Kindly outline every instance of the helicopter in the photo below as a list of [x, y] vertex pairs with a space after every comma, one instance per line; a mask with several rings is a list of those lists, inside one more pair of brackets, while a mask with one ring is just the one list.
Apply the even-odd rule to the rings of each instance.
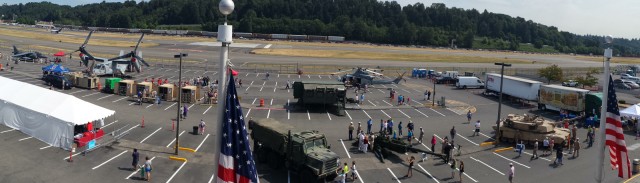
[[386, 84], [398, 84], [403, 78], [406, 73], [400, 74], [398, 72], [398, 77], [392, 80], [380, 79], [378, 78], [384, 75], [381, 72], [384, 70], [376, 69], [371, 69], [367, 68], [358, 67], [353, 69], [341, 71], [330, 74], [333, 75], [339, 74], [351, 71], [355, 71], [351, 74], [346, 74], [338, 78], [338, 81], [345, 83], [349, 82], [352, 85], [362, 85], [367, 84], [365, 85]]

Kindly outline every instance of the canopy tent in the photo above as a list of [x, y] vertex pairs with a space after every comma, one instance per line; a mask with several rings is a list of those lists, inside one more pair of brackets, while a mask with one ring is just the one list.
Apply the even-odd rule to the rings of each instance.
[[62, 51], [60, 51], [56, 53], [52, 56], [60, 57], [65, 56], [65, 53]]
[[56, 74], [61, 74], [66, 73], [71, 71], [67, 68], [59, 64], [50, 64], [52, 65], [44, 66], [42, 68], [43, 72], [52, 72]]
[[87, 124], [88, 122], [100, 120], [115, 114], [115, 111], [98, 106], [82, 100], [70, 95], [54, 91], [26, 83], [0, 76], [0, 109], [0, 123], [36, 138], [52, 146], [66, 149], [70, 149], [73, 142], [74, 126]]
[[629, 107], [619, 111], [621, 116], [634, 117], [640, 118], [640, 106], [637, 105], [639, 104], [635, 104]]

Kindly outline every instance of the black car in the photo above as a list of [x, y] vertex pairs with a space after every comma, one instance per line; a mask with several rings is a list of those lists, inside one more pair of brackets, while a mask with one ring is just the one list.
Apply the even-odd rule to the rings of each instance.
[[456, 83], [458, 79], [446, 76], [445, 77], [441, 77], [436, 79], [436, 84], [449, 84]]
[[52, 85], [55, 87], [63, 89], [70, 89], [73, 87], [72, 82], [69, 81], [66, 77], [58, 75], [54, 75], [50, 74], [48, 75], [44, 75], [43, 78], [47, 85]]

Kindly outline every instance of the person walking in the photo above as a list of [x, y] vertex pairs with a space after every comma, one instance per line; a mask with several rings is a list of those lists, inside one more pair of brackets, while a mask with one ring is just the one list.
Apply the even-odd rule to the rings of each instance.
[[359, 131], [358, 134], [358, 139], [359, 145], [358, 149], [362, 152], [364, 152], [364, 142], [365, 136], [363, 132], [364, 131]]
[[517, 157], [519, 158], [524, 150], [525, 150], [525, 146], [523, 141], [520, 141], [520, 143], [516, 145], [516, 151], [518, 152], [518, 156]]
[[450, 143], [446, 142], [443, 144], [445, 145], [443, 149], [444, 149], [444, 152], [445, 156], [444, 163], [449, 163], [451, 156], [450, 157], [451, 151], [451, 147], [452, 147]]
[[455, 127], [454, 125], [450, 131], [451, 139], [453, 140], [456, 135], [456, 132]]
[[474, 136], [479, 136], [480, 128], [480, 120], [476, 120], [478, 121], [475, 123], [475, 129]]
[[515, 169], [512, 163], [508, 164], [510, 165], [508, 172], [508, 179], [510, 183], [513, 183], [513, 179], [515, 175]]
[[415, 158], [416, 157], [412, 156], [411, 157], [407, 159], [408, 163], [409, 163], [407, 175], [406, 173], [405, 177], [408, 178], [412, 177], [412, 171], [414, 164]]
[[452, 159], [451, 166], [450, 164], [451, 172], [451, 179], [453, 180], [455, 177], [455, 171], [457, 166], [456, 159]]
[[579, 157], [579, 150], [581, 147], [580, 143], [579, 142], [579, 138], [576, 138], [576, 143], [574, 143], [574, 147], [573, 156], [575, 158]]
[[409, 143], [409, 146], [413, 146], [412, 145], [413, 132], [412, 131], [408, 131], [407, 139]]
[[285, 89], [290, 89], [290, 80], [287, 80]]
[[203, 135], [205, 128], [206, 125], [204, 121], [203, 120], [202, 118], [199, 124], [199, 131], [200, 133], [198, 134]]
[[146, 181], [150, 182], [151, 181], [151, 177], [152, 165], [150, 158], [147, 156], [146, 155], [145, 160], [146, 160], [144, 165], [144, 169], [146, 173]]
[[352, 161], [351, 172], [351, 177], [352, 181], [356, 181], [354, 180], [358, 179], [358, 177], [356, 173], [356, 162], [354, 161]]
[[412, 132], [414, 131], [414, 124], [411, 119], [410, 121], [409, 119], [409, 123], [407, 125], [407, 129]]
[[535, 139], [535, 141], [533, 147], [533, 151], [531, 159], [533, 160], [534, 159], [538, 159], [538, 153], [537, 155], [538, 147], [538, 139]]
[[265, 80], [269, 80], [270, 73], [268, 72], [266, 72], [265, 76]]
[[365, 99], [365, 94], [363, 93], [361, 94], [360, 95], [360, 103], [363, 103]]
[[362, 131], [362, 129], [361, 122], [358, 122], [357, 130], [356, 131], [357, 133], [361, 133]]
[[342, 170], [342, 175], [343, 177], [342, 182], [345, 183], [347, 175], [348, 175], [349, 170], [348, 163], [347, 164], [345, 161], [344, 166]]
[[353, 132], [355, 127], [354, 128], [353, 122], [350, 122], [350, 125], [348, 127], [348, 134], [349, 140], [352, 140], [353, 136]]
[[459, 183], [462, 183], [462, 176], [464, 173], [464, 162], [462, 160], [458, 160], [460, 161], [459, 170]]
[[427, 100], [430, 100], [430, 97], [432, 92], [429, 90], [427, 92]]
[[242, 79], [240, 79], [239, 78], [238, 83], [241, 89], [242, 87]]
[[139, 158], [139, 154], [136, 148], [134, 148], [132, 155], [132, 171], [136, 171], [134, 170], [138, 169]]
[[554, 161], [554, 165], [558, 164], [563, 165], [562, 161], [563, 155], [563, 151], [562, 146], [560, 146], [556, 148], [556, 160]]
[[435, 146], [437, 142], [435, 134], [432, 136], [431, 143], [431, 148], [432, 152], [435, 152]]
[[387, 122], [382, 119], [380, 121], [380, 131], [378, 131], [382, 134], [385, 130], [386, 132], [386, 125], [385, 123]]
[[469, 110], [467, 114], [468, 123], [470, 123], [470, 122], [472, 118], [472, 114], [470, 110]]
[[372, 123], [372, 119], [370, 118], [367, 122], [367, 134], [371, 134]]
[[546, 156], [548, 151], [549, 151], [549, 139], [550, 138], [546, 137], [545, 138], [543, 141], [543, 156]]
[[423, 127], [420, 127], [419, 142], [422, 143], [423, 143], [424, 132], [422, 128]]
[[364, 134], [363, 147], [363, 152], [366, 153], [368, 152], [369, 142], [369, 138], [365, 135]]
[[552, 138], [549, 142], [549, 155], [551, 155], [555, 149], [554, 148], [555, 144], [555, 140], [553, 139]]
[[389, 134], [392, 134], [393, 132], [393, 120], [391, 119], [388, 120], [388, 124], [387, 128], [389, 132]]
[[429, 90], [427, 90], [429, 89], [425, 90], [424, 95], [424, 99], [425, 101], [429, 100], [428, 97], [429, 99], [428, 94], [429, 96]]
[[183, 107], [183, 115], [185, 120], [187, 118], [188, 110], [189, 110], [187, 106], [185, 104]]
[[403, 136], [402, 125], [402, 121], [400, 121], [398, 125], [398, 132], [399, 132], [398, 134], [401, 138]]

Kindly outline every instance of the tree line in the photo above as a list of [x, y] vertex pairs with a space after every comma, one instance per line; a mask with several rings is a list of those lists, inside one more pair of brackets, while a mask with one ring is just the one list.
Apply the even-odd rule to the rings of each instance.
[[[543, 25], [521, 17], [516, 17], [472, 9], [449, 7], [439, 3], [428, 5], [420, 3], [403, 6], [394, 1], [356, 0], [234, 0], [235, 10], [227, 19], [235, 28], [237, 32], [320, 35], [344, 36], [349, 40], [388, 44], [422, 45], [447, 47], [453, 44], [462, 48], [477, 48], [511, 50], [519, 50], [523, 43], [532, 44], [536, 48], [550, 47], [554, 52], [601, 55], [603, 51], [603, 37], [598, 35], [579, 35], [564, 31], [559, 31], [557, 27]], [[205, 31], [217, 31], [217, 25], [226, 19], [218, 10], [218, 0], [150, 0], [137, 3], [132, 0], [121, 2], [105, 2], [75, 6], [60, 5], [44, 2], [9, 5], [5, 4], [0, 7], [0, 14], [4, 15], [4, 19], [16, 18], [17, 22], [33, 24], [34, 20], [53, 21], [57, 24], [106, 27], [153, 29], [162, 25], [197, 24]], [[614, 54], [624, 56], [640, 56], [640, 42], [637, 38], [631, 39], [616, 38], [613, 45]]]

